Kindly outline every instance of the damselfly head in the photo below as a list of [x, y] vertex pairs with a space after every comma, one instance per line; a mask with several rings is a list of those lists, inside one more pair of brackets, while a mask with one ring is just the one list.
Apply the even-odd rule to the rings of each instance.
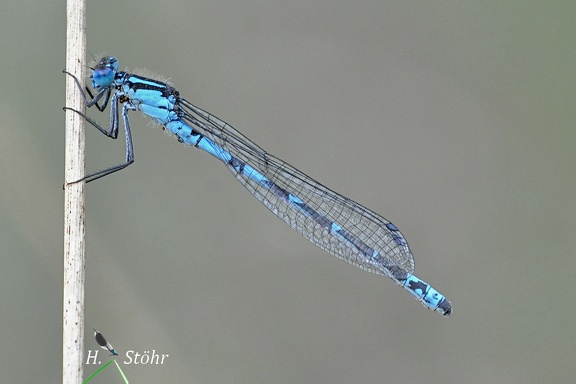
[[93, 88], [97, 88], [106, 87], [110, 86], [114, 80], [116, 74], [118, 70], [119, 65], [117, 60], [112, 56], [103, 56], [93, 68], [93, 72], [91, 77], [92, 83]]

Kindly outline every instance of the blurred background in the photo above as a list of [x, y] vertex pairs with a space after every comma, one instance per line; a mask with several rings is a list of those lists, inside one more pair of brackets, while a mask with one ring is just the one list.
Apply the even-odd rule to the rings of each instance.
[[[136, 161], [130, 168], [87, 186], [86, 351], [98, 349], [90, 328], [97, 327], [120, 353], [118, 361], [131, 383], [531, 383], [572, 381], [576, 375], [574, 362], [576, 329], [573, 282], [576, 275], [575, 80], [575, 2], [553, 2], [365, 1], [121, 1], [99, 1], [88, 4], [88, 48], [96, 57], [105, 52], [117, 56], [121, 68], [146, 68], [170, 79], [185, 98], [224, 119], [265, 148], [333, 189], [384, 215], [402, 230], [416, 258], [416, 274], [451, 299], [455, 313], [449, 319], [427, 310], [390, 280], [361, 271], [324, 253], [287, 227], [256, 200], [213, 157], [180, 144], [138, 113], [131, 114]], [[64, 121], [65, 1], [3, 1], [0, 14], [0, 117], [0, 298], [2, 382], [61, 382]], [[87, 126], [87, 172], [120, 163], [124, 157], [123, 138], [114, 142]], [[122, 364], [129, 350], [169, 355], [163, 365]], [[92, 382], [122, 382], [112, 367]], [[108, 114], [90, 113], [105, 125]], [[85, 378], [100, 366], [86, 364]], [[107, 362], [107, 354], [100, 349], [99, 361]]]

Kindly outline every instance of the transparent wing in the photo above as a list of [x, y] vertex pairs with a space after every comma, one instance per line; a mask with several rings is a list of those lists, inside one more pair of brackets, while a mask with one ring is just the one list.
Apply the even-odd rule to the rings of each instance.
[[[362, 269], [398, 280], [404, 280], [414, 272], [414, 260], [407, 243], [400, 231], [390, 222], [378, 214], [347, 198], [331, 190], [282, 160], [268, 153], [225, 122], [183, 99], [178, 100], [182, 115], [182, 119], [217, 146], [216, 150], [221, 151], [220, 159], [226, 162], [228, 167], [238, 180], [261, 202], [297, 232], [327, 252]], [[245, 172], [250, 167], [256, 171]]]

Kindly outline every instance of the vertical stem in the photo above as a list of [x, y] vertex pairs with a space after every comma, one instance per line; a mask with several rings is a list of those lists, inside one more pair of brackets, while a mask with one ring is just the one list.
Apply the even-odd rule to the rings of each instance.
[[[63, 384], [82, 383], [83, 372], [84, 330], [84, 291], [85, 269], [84, 259], [85, 247], [85, 182], [65, 184], [64, 261], [63, 320]], [[66, 70], [82, 79], [86, 78], [84, 65], [86, 45], [85, 8], [85, 0], [67, 0], [67, 47]], [[84, 175], [85, 170], [84, 163], [85, 138], [84, 133], [84, 122], [81, 116], [67, 109], [66, 113], [65, 166], [65, 183], [81, 179]], [[70, 76], [66, 76], [66, 106], [82, 111], [84, 107], [78, 88]]]

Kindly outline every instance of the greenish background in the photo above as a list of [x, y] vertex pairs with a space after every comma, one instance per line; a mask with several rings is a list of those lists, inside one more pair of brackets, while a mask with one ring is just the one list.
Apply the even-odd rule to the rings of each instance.
[[[186, 147], [134, 112], [132, 118], [136, 163], [128, 169], [87, 186], [86, 349], [96, 349], [90, 327], [99, 328], [119, 352], [153, 350], [170, 355], [163, 366], [121, 365], [132, 383], [518, 383], [571, 382], [576, 375], [575, 349], [576, 201], [575, 65], [576, 4], [572, 1], [543, 2], [377, 1], [158, 1], [90, 1], [88, 9], [88, 48], [96, 55], [106, 52], [116, 55], [122, 68], [144, 67], [171, 78], [183, 96], [229, 122], [264, 147], [334, 189], [389, 218], [403, 231], [416, 257], [416, 273], [453, 302], [454, 315], [447, 319], [427, 310], [391, 281], [359, 270], [324, 253], [285, 226], [239, 185], [223, 166], [206, 154]], [[2, 1], [0, 16], [0, 290], [2, 383], [61, 382], [61, 344], [64, 115], [65, 1]], [[123, 160], [123, 140], [112, 141], [89, 128], [87, 155], [89, 172]], [[105, 124], [108, 116], [90, 112]], [[86, 376], [98, 367], [86, 365]]]

